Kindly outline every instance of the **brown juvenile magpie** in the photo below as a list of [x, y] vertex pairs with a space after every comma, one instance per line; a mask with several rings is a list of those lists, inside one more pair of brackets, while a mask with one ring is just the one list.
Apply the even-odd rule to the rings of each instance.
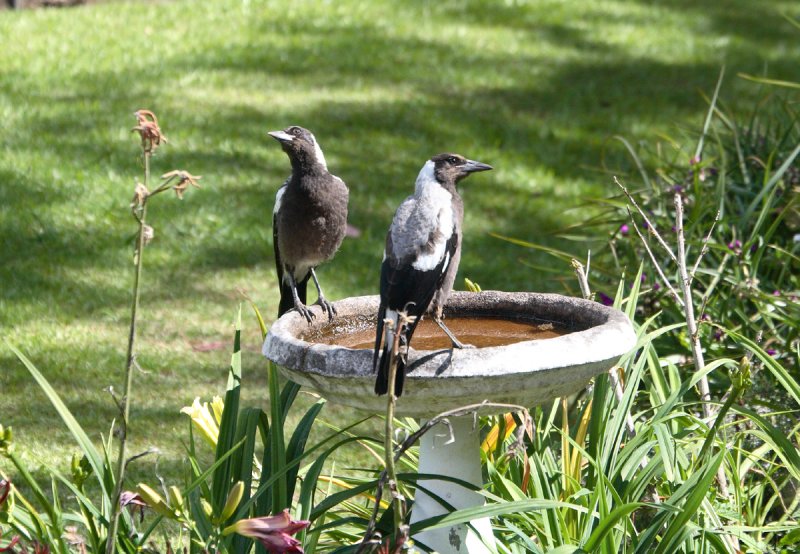
[[333, 305], [325, 299], [315, 272], [317, 266], [333, 257], [341, 244], [346, 232], [349, 191], [342, 180], [329, 172], [322, 150], [311, 132], [299, 126], [291, 126], [282, 131], [273, 131], [268, 133], [279, 142], [291, 161], [292, 173], [277, 192], [273, 214], [273, 241], [280, 292], [279, 316], [294, 308], [310, 323], [315, 316], [306, 305], [307, 282], [312, 277], [318, 292], [317, 302], [332, 320], [336, 311]]
[[444, 153], [433, 157], [425, 163], [416, 180], [415, 192], [401, 203], [396, 212], [387, 235], [380, 281], [380, 306], [378, 315], [373, 370], [378, 372], [375, 387], [376, 394], [385, 394], [388, 390], [390, 352], [399, 322], [398, 312], [402, 311], [415, 318], [406, 326], [400, 341], [405, 350], [399, 355], [394, 390], [395, 396], [402, 395], [406, 353], [416, 326], [422, 316], [428, 313], [445, 332], [456, 348], [464, 347], [442, 322], [442, 310], [453, 286], [461, 255], [461, 233], [463, 218], [463, 202], [456, 189], [456, 183], [474, 172], [490, 170], [492, 166], [456, 154]]

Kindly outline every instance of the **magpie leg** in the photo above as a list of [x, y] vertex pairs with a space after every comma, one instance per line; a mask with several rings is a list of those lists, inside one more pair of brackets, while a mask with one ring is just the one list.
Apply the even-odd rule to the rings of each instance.
[[440, 317], [434, 316], [433, 319], [436, 323], [445, 333], [451, 341], [454, 348], [463, 349], [475, 348], [475, 346], [469, 344], [465, 344], [458, 340], [452, 332], [448, 328]]
[[325, 299], [320, 285], [314, 270], [313, 267], [310, 271], [312, 277], [318, 292], [318, 299], [316, 303], [320, 305], [327, 314], [328, 314], [329, 320], [332, 320], [334, 316], [337, 312], [335, 307], [330, 302]]
[[293, 274], [290, 270], [286, 275], [289, 277], [295, 309], [306, 319], [309, 325], [311, 324], [315, 316], [308, 307], [301, 302], [297, 292], [297, 284]]

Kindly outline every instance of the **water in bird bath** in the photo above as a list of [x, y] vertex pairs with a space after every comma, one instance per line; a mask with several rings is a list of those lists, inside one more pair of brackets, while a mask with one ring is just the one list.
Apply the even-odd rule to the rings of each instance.
[[[479, 348], [502, 346], [524, 341], [548, 339], [564, 335], [574, 330], [549, 322], [481, 317], [450, 317], [445, 320], [448, 327], [461, 341]], [[344, 321], [337, 321], [307, 333], [302, 338], [307, 341], [342, 346], [355, 349], [373, 349], [375, 341], [375, 325], [372, 319], [357, 318]], [[412, 340], [412, 346], [418, 350], [437, 350], [451, 348], [451, 341], [431, 318], [425, 318], [418, 325]]]

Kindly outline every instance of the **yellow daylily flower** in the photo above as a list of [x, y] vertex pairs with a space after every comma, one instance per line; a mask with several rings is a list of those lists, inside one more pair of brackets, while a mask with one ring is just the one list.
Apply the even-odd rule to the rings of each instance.
[[[215, 448], [217, 444], [219, 435], [219, 420], [221, 419], [222, 405], [222, 400], [218, 397], [213, 398], [211, 410], [207, 402], [201, 403], [197, 396], [190, 407], [183, 407], [180, 412], [189, 415], [192, 421], [203, 437], [211, 446]], [[216, 417], [218, 412], [220, 417]]]

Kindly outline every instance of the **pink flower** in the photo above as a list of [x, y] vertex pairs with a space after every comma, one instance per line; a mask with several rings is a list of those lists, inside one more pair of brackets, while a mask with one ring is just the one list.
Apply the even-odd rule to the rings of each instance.
[[288, 510], [284, 510], [281, 514], [241, 520], [225, 529], [224, 534], [236, 533], [243, 536], [251, 538], [260, 542], [268, 552], [275, 554], [303, 554], [303, 550], [300, 542], [291, 536], [309, 525], [310, 521], [295, 521], [290, 518]]

